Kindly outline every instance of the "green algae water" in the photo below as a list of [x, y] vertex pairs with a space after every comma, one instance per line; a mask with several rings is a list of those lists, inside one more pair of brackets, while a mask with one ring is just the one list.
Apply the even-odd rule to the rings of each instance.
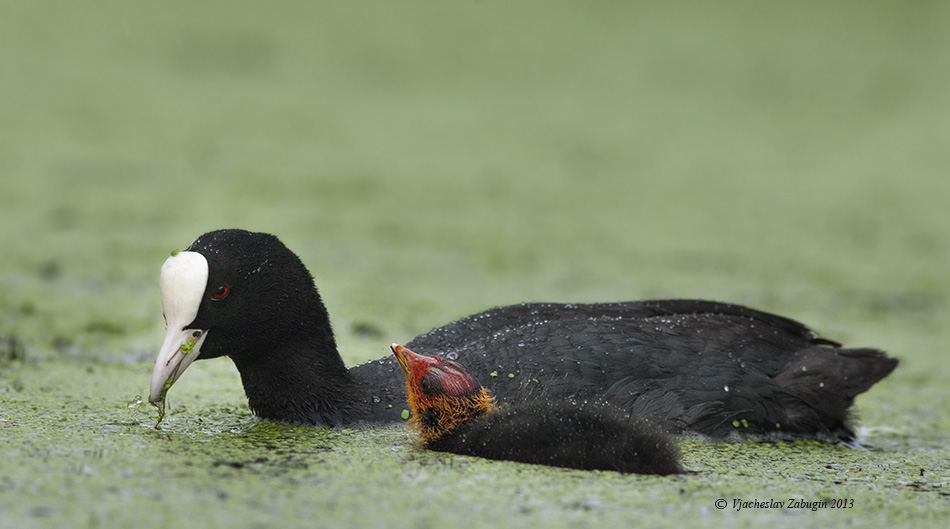
[[[946, 345], [950, 341], [950, 216], [947, 212], [950, 116], [950, 8], [939, 2], [763, 5], [747, 2], [677, 4], [521, 2], [236, 5], [217, 2], [137, 5], [95, 1], [80, 4], [8, 3], [0, 20], [0, 326], [0, 527], [540, 527], [802, 527], [946, 527], [950, 520], [950, 469]], [[406, 428], [323, 430], [261, 423], [249, 413], [237, 373], [226, 359], [195, 363], [169, 393], [165, 418], [141, 403], [164, 332], [157, 273], [165, 257], [208, 229], [235, 227], [276, 233], [309, 267], [330, 313], [342, 354], [349, 365], [389, 355], [388, 346], [478, 310], [521, 301], [583, 302], [694, 296], [740, 303], [792, 317], [849, 346], [880, 347], [902, 362], [895, 372], [855, 401], [864, 450], [810, 442], [681, 444], [687, 474], [662, 478], [555, 469], [419, 451]]]

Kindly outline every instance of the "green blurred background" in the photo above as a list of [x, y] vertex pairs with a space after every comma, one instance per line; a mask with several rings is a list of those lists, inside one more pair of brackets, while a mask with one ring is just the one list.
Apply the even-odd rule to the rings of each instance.
[[[520, 301], [607, 301], [657, 297], [703, 297], [743, 303], [803, 320], [833, 339], [886, 349], [904, 362], [895, 374], [857, 401], [869, 436], [912, 469], [928, 465], [921, 494], [903, 493], [910, 476], [895, 477], [882, 489], [860, 489], [877, 507], [838, 515], [834, 523], [890, 524], [912, 512], [941, 526], [947, 514], [947, 368], [943, 353], [950, 338], [950, 212], [950, 3], [940, 1], [796, 2], [421, 2], [33, 2], [2, 0], [0, 12], [0, 433], [19, 465], [0, 478], [0, 518], [43, 525], [89, 505], [81, 492], [59, 508], [22, 507], [22, 490], [56, 492], [58, 471], [76, 462], [40, 463], [29, 441], [49, 434], [49, 424], [21, 418], [27, 409], [66, 425], [50, 446], [101, 444], [72, 437], [77, 405], [105, 415], [125, 413], [125, 402], [144, 389], [163, 330], [156, 272], [166, 256], [211, 228], [236, 227], [276, 233], [308, 264], [328, 305], [345, 360], [350, 364], [386, 355], [388, 346], [477, 310]], [[187, 442], [194, 417], [220, 405], [247, 415], [237, 376], [221, 363], [198, 367], [175, 388], [187, 408], [178, 427]], [[95, 475], [115, 481], [118, 466], [137, 465], [120, 442]], [[558, 522], [594, 525], [618, 522], [595, 509], [575, 519], [538, 500]], [[83, 523], [90, 526], [129, 503], [112, 497]], [[713, 501], [679, 496], [667, 488], [691, 517]], [[164, 526], [197, 516], [186, 501], [179, 514], [147, 519]], [[402, 523], [451, 523], [451, 512], [422, 520], [395, 508]], [[742, 486], [763, 495], [777, 484], [752, 480]], [[757, 523], [756, 514], [742, 512], [728, 523]], [[402, 460], [389, 470], [399, 473], [419, 470]], [[513, 515], [506, 520], [517, 526], [531, 519]], [[706, 451], [693, 467], [709, 464]]]

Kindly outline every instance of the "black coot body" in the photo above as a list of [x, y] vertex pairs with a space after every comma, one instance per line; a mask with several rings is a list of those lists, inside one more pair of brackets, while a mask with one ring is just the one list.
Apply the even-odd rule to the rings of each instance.
[[[848, 417], [853, 398], [893, 371], [898, 362], [873, 349], [845, 349], [789, 319], [736, 305], [695, 300], [664, 300], [619, 303], [579, 304], [534, 303], [495, 308], [465, 318], [415, 338], [405, 346], [423, 354], [457, 357], [502, 402], [515, 400], [526, 387], [539, 386], [552, 397], [607, 402], [630, 413], [659, 421], [675, 431], [691, 431], [721, 437], [734, 432], [755, 434], [776, 432], [805, 436], [854, 438]], [[274, 236], [240, 230], [219, 230], [202, 235], [187, 249], [207, 258], [208, 279], [194, 321], [183, 328], [205, 331], [198, 359], [229, 355], [240, 372], [251, 409], [263, 419], [328, 426], [400, 421], [406, 397], [400, 368], [391, 356], [347, 369], [337, 351], [329, 318], [310, 274], [300, 260]], [[160, 398], [153, 393], [163, 383], [154, 376], [152, 402], [162, 399], [170, 384], [166, 382]]]
[[522, 386], [540, 384], [549, 393], [579, 399], [602, 400], [639, 415], [662, 420], [675, 430], [692, 431], [722, 438], [735, 432], [743, 434], [779, 433], [838, 437], [850, 441], [854, 435], [847, 416], [854, 398], [895, 369], [897, 362], [875, 349], [849, 349], [819, 337], [796, 321], [740, 306], [697, 300], [660, 300], [605, 304], [528, 304], [497, 308], [461, 320], [411, 340], [405, 347], [430, 355], [449, 350], [459, 356], [473, 374], [500, 400], [515, 399]]

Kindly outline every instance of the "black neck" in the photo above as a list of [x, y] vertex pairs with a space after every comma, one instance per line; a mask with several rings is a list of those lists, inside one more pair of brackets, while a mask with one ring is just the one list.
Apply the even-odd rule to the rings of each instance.
[[[304, 343], [286, 346], [268, 355], [256, 355], [250, 359], [233, 358], [241, 376], [250, 409], [262, 419], [324, 427], [346, 426], [361, 422], [400, 422], [403, 409], [407, 409], [403, 376], [396, 362], [391, 358], [369, 362], [348, 370], [335, 348], [321, 350], [319, 345]], [[266, 356], [266, 360], [254, 361], [262, 356]]]
[[323, 426], [336, 426], [359, 421], [365, 413], [366, 401], [364, 390], [349, 373], [336, 350], [320, 350], [320, 345], [310, 341], [284, 345], [278, 350], [271, 350], [268, 355], [254, 355], [249, 358], [232, 358], [240, 373], [250, 408], [255, 414], [264, 419], [293, 423]]

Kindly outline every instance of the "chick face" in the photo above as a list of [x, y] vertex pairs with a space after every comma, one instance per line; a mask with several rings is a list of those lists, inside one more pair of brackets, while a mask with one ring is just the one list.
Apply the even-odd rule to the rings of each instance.
[[495, 410], [494, 399], [459, 362], [419, 354], [394, 343], [392, 349], [405, 375], [407, 390], [407, 399], [411, 414], [409, 421], [411, 427], [419, 433], [423, 444], [441, 437], [466, 422]]

